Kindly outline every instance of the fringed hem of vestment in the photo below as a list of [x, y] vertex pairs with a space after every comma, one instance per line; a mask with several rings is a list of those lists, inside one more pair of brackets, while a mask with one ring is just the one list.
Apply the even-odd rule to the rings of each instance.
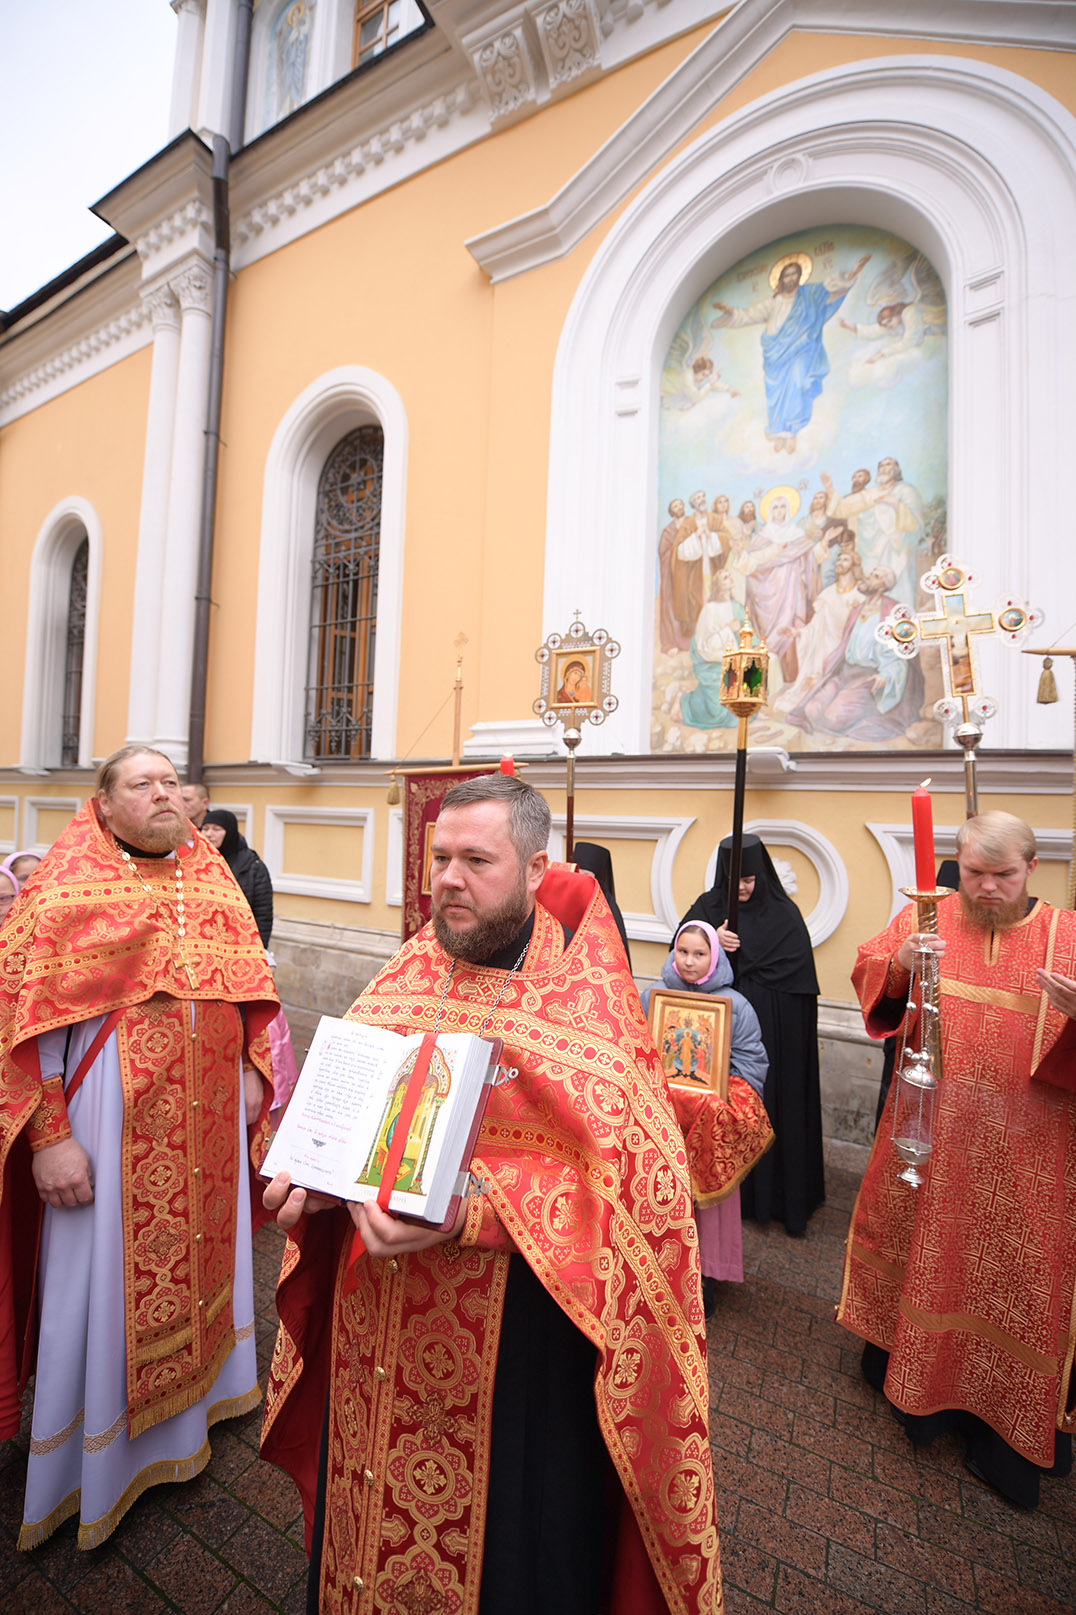
[[[90, 1550], [101, 1546], [113, 1533], [124, 1516], [145, 1491], [154, 1485], [185, 1482], [192, 1479], [206, 1467], [211, 1456], [208, 1434], [200, 1449], [189, 1458], [158, 1461], [146, 1467], [133, 1478], [112, 1508], [98, 1520], [79, 1525], [76, 1547], [80, 1550]], [[77, 1490], [62, 1501], [45, 1520], [21, 1526], [17, 1544], [19, 1550], [29, 1551], [41, 1545], [70, 1517], [79, 1511], [81, 1492]], [[207, 1410], [206, 1421], [207, 1432], [213, 1425], [226, 1419], [243, 1416], [254, 1409], [261, 1401], [261, 1389], [257, 1387], [240, 1397], [226, 1399]]]
[[[203, 1400], [216, 1381], [225, 1363], [237, 1344], [237, 1332], [232, 1328], [220, 1341], [212, 1357], [195, 1382], [152, 1405], [129, 1414], [128, 1429], [129, 1439], [134, 1440], [148, 1430], [185, 1412]], [[233, 1415], [223, 1414], [216, 1417], [227, 1417]]]

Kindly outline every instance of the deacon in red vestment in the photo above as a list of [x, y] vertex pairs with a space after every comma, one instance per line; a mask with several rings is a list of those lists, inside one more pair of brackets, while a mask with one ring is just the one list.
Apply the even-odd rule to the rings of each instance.
[[[403, 1615], [419, 1609], [445, 1615], [665, 1615], [714, 1615], [722, 1609], [698, 1252], [683, 1139], [610, 911], [591, 876], [548, 864], [549, 807], [524, 781], [495, 774], [461, 783], [446, 795], [433, 838], [433, 923], [403, 946], [349, 1013], [384, 1029], [464, 1031], [501, 1038], [512, 1079], [491, 1093], [472, 1168], [488, 1186], [447, 1234], [405, 1223], [373, 1203], [332, 1210], [278, 1176], [265, 1200], [291, 1232], [277, 1294], [281, 1322], [267, 1406], [262, 1453], [294, 1476], [303, 1495], [313, 1549], [308, 1610], [328, 1615]], [[366, 1248], [353, 1267], [352, 1221]], [[728, 1140], [728, 1171], [740, 1170]]]
[[279, 1006], [249, 906], [222, 860], [185, 819], [175, 771], [162, 753], [129, 745], [102, 764], [97, 793], [64, 831], [25, 887], [0, 934], [0, 1160], [4, 1168], [0, 1216], [0, 1437], [19, 1430], [21, 1389], [37, 1368], [21, 1548], [36, 1547], [71, 1515], [80, 1515], [79, 1547], [98, 1546], [147, 1485], [190, 1478], [208, 1462], [207, 1427], [257, 1404], [250, 1241], [253, 1177], [241, 1169], [248, 1144], [254, 1165], [264, 1156], [271, 1091], [267, 1027]]
[[[867, 1341], [863, 1372], [887, 1397], [913, 1442], [924, 1445], [949, 1426], [968, 1438], [968, 1468], [1022, 1507], [1036, 1505], [1041, 1472], [1068, 1473], [1076, 1414], [1072, 1376], [1076, 1319], [1076, 1055], [1071, 1049], [1076, 1011], [1076, 915], [1027, 896], [1027, 879], [1037, 862], [1030, 827], [1008, 813], [989, 812], [967, 821], [957, 833], [960, 891], [939, 903], [939, 932], [928, 944], [940, 958], [940, 1016], [943, 1073], [936, 1100], [932, 1148], [922, 1188], [904, 1184], [891, 1136], [896, 1080], [888, 1098], [850, 1226], [838, 1320]], [[917, 912], [909, 905], [883, 934], [861, 948], [853, 976], [870, 1035], [882, 1039], [905, 1019]]]

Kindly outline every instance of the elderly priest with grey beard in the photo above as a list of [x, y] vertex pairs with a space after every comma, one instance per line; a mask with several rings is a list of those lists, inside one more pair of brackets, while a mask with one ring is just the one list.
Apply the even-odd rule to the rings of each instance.
[[886, 1396], [912, 1443], [925, 1446], [947, 1428], [966, 1439], [968, 1470], [1020, 1507], [1035, 1507], [1042, 1477], [1070, 1472], [1076, 1403], [1072, 1378], [1076, 1312], [1076, 916], [1029, 895], [1027, 882], [1037, 863], [1034, 835], [1022, 819], [994, 810], [971, 818], [957, 830], [960, 893], [939, 903], [939, 934], [919, 935], [912, 905], [903, 910], [884, 933], [861, 948], [853, 976], [870, 1034], [881, 1039], [897, 1030], [905, 1018], [915, 948], [924, 944], [939, 956], [942, 1074], [936, 1097], [931, 1153], [919, 1188], [903, 1183], [891, 1133], [897, 1082], [890, 1091], [850, 1227], [838, 1320], [865, 1340], [863, 1373]]
[[193, 1477], [209, 1462], [208, 1426], [257, 1405], [250, 1236], [254, 1166], [263, 1155], [272, 1090], [266, 1027], [279, 1007], [249, 906], [222, 860], [185, 818], [176, 773], [163, 753], [132, 744], [102, 764], [96, 793], [64, 831], [23, 889], [0, 934], [0, 1146], [4, 1167], [0, 1230], [0, 1436], [18, 1433], [21, 1389], [36, 1370], [31, 1441], [20, 1548], [36, 1547], [71, 1516], [78, 1516], [78, 1547], [99, 1546], [147, 1486]]

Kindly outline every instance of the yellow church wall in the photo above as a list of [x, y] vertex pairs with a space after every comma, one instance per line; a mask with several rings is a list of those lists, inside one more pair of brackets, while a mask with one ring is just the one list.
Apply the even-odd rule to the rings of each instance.
[[[461, 630], [469, 638], [464, 727], [487, 714], [482, 702], [497, 689], [478, 682], [478, 668], [496, 668], [502, 639], [485, 640], [490, 582], [508, 555], [517, 565], [511, 594], [528, 603], [528, 623], [538, 626], [540, 611], [550, 356], [575, 280], [547, 318], [537, 320], [542, 346], [533, 355], [528, 329], [497, 331], [497, 297], [464, 245], [466, 239], [549, 197], [701, 40], [705, 28], [665, 46], [540, 114], [444, 162], [241, 271], [230, 292], [216, 557], [206, 749], [207, 758], [240, 759], [248, 756], [258, 551], [265, 463], [274, 431], [296, 397], [319, 375], [342, 364], [359, 364], [385, 376], [399, 391], [407, 413], [409, 437], [404, 585], [405, 621], [396, 748], [406, 752], [451, 687], [455, 664], [452, 642]], [[506, 447], [522, 481], [515, 495], [488, 481], [488, 466], [502, 456], [497, 416], [505, 406], [513, 418]], [[423, 740], [424, 752], [450, 749], [450, 718], [442, 720]], [[504, 403], [502, 364], [516, 368], [515, 396]], [[533, 362], [541, 364], [541, 391], [531, 390]], [[538, 285], [539, 306], [549, 299]]]
[[142, 450], [152, 352], [146, 347], [0, 429], [0, 532], [3, 536], [4, 633], [0, 636], [0, 685], [8, 694], [0, 704], [0, 764], [13, 764], [19, 757], [30, 565], [37, 536], [50, 511], [63, 499], [78, 496], [90, 502], [102, 523], [103, 553], [93, 751], [102, 756], [122, 742], [126, 728], [131, 624], [142, 475]]
[[[396, 750], [446, 756], [451, 746], [451, 704], [430, 724], [452, 686], [455, 635], [466, 634], [463, 723], [529, 714], [536, 683], [531, 651], [540, 639], [552, 372], [564, 320], [587, 265], [630, 199], [609, 215], [570, 254], [541, 268], [491, 287], [466, 250], [466, 239], [547, 201], [712, 29], [709, 24], [432, 168], [242, 271], [231, 292], [226, 375], [243, 379], [226, 390], [221, 484], [206, 756], [242, 759], [248, 752], [262, 478], [273, 431], [296, 396], [317, 376], [340, 364], [358, 363], [385, 375], [402, 395], [409, 427], [403, 626]], [[1074, 99], [1061, 59], [1044, 53], [839, 35], [795, 34], [769, 55], [691, 132], [690, 140], [757, 98], [797, 78], [862, 59], [921, 52], [990, 61]]]

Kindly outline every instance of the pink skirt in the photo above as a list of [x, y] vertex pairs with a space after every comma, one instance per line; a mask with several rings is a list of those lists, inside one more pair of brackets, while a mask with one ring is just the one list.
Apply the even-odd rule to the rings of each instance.
[[695, 1216], [699, 1239], [702, 1275], [718, 1280], [743, 1282], [743, 1268], [740, 1196], [737, 1190], [710, 1208], [695, 1207]]

